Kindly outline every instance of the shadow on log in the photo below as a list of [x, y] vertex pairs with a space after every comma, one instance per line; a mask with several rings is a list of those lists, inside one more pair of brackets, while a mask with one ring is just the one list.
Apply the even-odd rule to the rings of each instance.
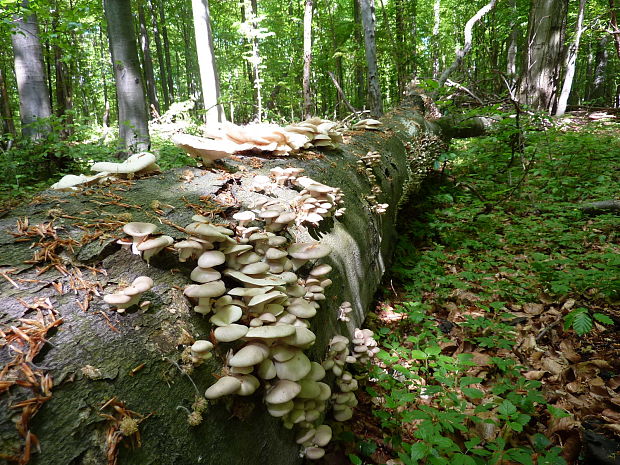
[[[301, 461], [293, 433], [265, 411], [261, 392], [249, 397], [231, 396], [209, 403], [199, 426], [189, 426], [186, 412], [220, 374], [228, 344], [219, 344], [214, 357], [188, 375], [179, 370], [181, 353], [191, 339], [207, 338], [212, 328], [207, 319], [193, 312], [183, 292], [194, 264], [179, 263], [172, 251], [165, 251], [147, 263], [115, 243], [123, 235], [121, 227], [130, 220], [157, 223], [160, 232], [178, 241], [187, 238], [182, 229], [196, 213], [212, 216], [214, 222], [227, 223], [235, 212], [264, 196], [248, 189], [253, 176], [277, 166], [304, 168], [306, 176], [343, 190], [346, 213], [338, 219], [324, 221], [319, 228], [297, 228], [297, 240], [318, 240], [331, 246], [334, 252], [324, 260], [335, 268], [329, 277], [334, 281], [311, 324], [317, 341], [307, 353], [311, 360], [322, 361], [329, 338], [338, 333], [349, 336], [362, 322], [393, 253], [397, 207], [414, 191], [437, 155], [415, 149], [415, 139], [442, 135], [439, 125], [427, 121], [410, 107], [401, 107], [383, 119], [384, 131], [352, 131], [341, 149], [325, 153], [304, 152], [294, 157], [271, 159], [243, 157], [224, 163], [224, 170], [178, 169], [142, 179], [92, 187], [78, 193], [45, 192], [0, 220], [0, 330], [0, 366], [4, 366], [0, 387], [0, 455], [6, 459], [15, 459], [31, 450], [31, 464], [60, 465], [82, 465], [103, 463], [177, 465], [295, 464]], [[142, 297], [151, 304], [119, 314], [100, 298], [120, 284], [129, 284], [139, 275], [150, 276], [156, 285]], [[381, 163], [372, 169], [382, 191], [377, 201], [390, 204], [384, 215], [374, 214], [367, 199], [372, 186], [357, 161], [371, 150], [381, 153]], [[337, 308], [347, 299], [354, 306], [348, 324], [337, 320]], [[291, 198], [297, 193], [290, 188], [274, 187], [269, 197]], [[19, 347], [31, 347], [32, 353], [21, 355], [22, 364], [9, 366]]]

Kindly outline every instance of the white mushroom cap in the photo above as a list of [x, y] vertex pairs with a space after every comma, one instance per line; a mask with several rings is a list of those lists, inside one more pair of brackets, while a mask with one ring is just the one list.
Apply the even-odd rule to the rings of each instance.
[[271, 359], [267, 358], [260, 363], [258, 367], [258, 371], [257, 372], [260, 377], [265, 380], [269, 380], [275, 378], [277, 373], [276, 372], [274, 363]]
[[267, 409], [271, 416], [276, 417], [282, 417], [286, 415], [293, 410], [294, 406], [294, 401], [290, 400], [282, 403], [274, 403], [276, 404], [267, 403]]
[[232, 367], [246, 367], [259, 364], [269, 356], [269, 348], [261, 343], [253, 342], [240, 349], [229, 361], [229, 365]]
[[209, 353], [213, 349], [213, 345], [210, 341], [204, 340], [196, 340], [191, 347], [191, 351], [193, 355], [203, 356]]
[[121, 309], [127, 308], [135, 304], [131, 296], [126, 295], [122, 294], [108, 294], [104, 295], [103, 299], [107, 304], [116, 306]]
[[304, 456], [310, 460], [317, 460], [321, 458], [325, 455], [325, 451], [323, 448], [319, 447], [307, 447], [304, 451]]
[[187, 297], [196, 298], [207, 298], [216, 297], [220, 296], [226, 292], [225, 284], [221, 281], [213, 281], [204, 284], [198, 285], [190, 285], [185, 288], [184, 293]]
[[154, 165], [155, 169], [159, 168], [155, 163], [156, 159], [155, 155], [147, 152], [141, 152], [131, 156], [121, 163], [107, 162], [102, 162], [96, 163], [91, 166], [91, 170], [97, 172], [106, 172], [118, 174], [123, 174], [134, 173], [149, 168]]
[[324, 424], [316, 427], [316, 432], [313, 439], [313, 443], [320, 447], [324, 447], [331, 441], [332, 437], [332, 430], [330, 426]]
[[226, 260], [225, 254], [218, 250], [210, 250], [202, 253], [198, 259], [198, 266], [202, 268], [211, 268], [215, 266], [223, 264]]
[[217, 326], [227, 326], [239, 320], [243, 315], [243, 310], [239, 306], [233, 305], [227, 305], [215, 309], [215, 314], [208, 320], [213, 324]]
[[324, 276], [328, 274], [332, 271], [332, 267], [330, 265], [326, 264], [320, 264], [313, 268], [309, 273], [311, 276], [316, 277], [320, 277]]
[[157, 226], [151, 223], [139, 222], [131, 222], [123, 225], [123, 231], [134, 238], [134, 242], [140, 238], [144, 237], [151, 234], [157, 230]]
[[123, 289], [122, 293], [125, 295], [132, 296], [143, 293], [149, 290], [154, 286], [154, 282], [150, 277], [144, 276], [138, 276], [132, 283], [128, 288]]
[[289, 255], [295, 259], [310, 260], [315, 259], [322, 258], [326, 256], [331, 252], [331, 248], [327, 245], [316, 242], [312, 242], [308, 243], [295, 243], [290, 246], [288, 250]]
[[298, 398], [303, 399], [313, 399], [318, 398], [321, 392], [321, 389], [318, 383], [315, 381], [307, 379], [303, 379], [298, 381], [301, 386], [301, 390], [299, 394], [298, 393]]
[[139, 243], [136, 247], [138, 251], [143, 252], [143, 257], [148, 264], [151, 257], [155, 255], [165, 248], [173, 243], [175, 241], [171, 236], [163, 235], [158, 237], [150, 239], [144, 241]]
[[237, 376], [241, 383], [241, 385], [236, 394], [243, 396], [248, 396], [254, 393], [260, 385], [259, 381], [254, 375], [247, 374]]
[[246, 338], [270, 339], [283, 338], [295, 334], [295, 327], [288, 325], [277, 325], [273, 326], [269, 325], [264, 325], [262, 326], [250, 328], [245, 337]]
[[301, 389], [301, 387], [298, 383], [288, 380], [279, 380], [266, 392], [265, 401], [271, 404], [282, 404], [290, 401], [297, 396]]
[[206, 399], [215, 399], [227, 395], [235, 393], [240, 389], [241, 385], [241, 381], [235, 377], [229, 376], [224, 376], [206, 390], [205, 395]]
[[306, 348], [312, 345], [316, 341], [316, 336], [313, 332], [308, 329], [304, 327], [295, 327], [296, 333], [283, 339], [282, 342], [293, 346], [302, 348]]
[[291, 359], [284, 362], [275, 362], [274, 361], [278, 378], [294, 381], [298, 381], [305, 377], [310, 372], [311, 368], [310, 360], [308, 358], [300, 349]]
[[179, 250], [179, 262], [185, 262], [189, 258], [198, 254], [203, 250], [202, 244], [194, 240], [184, 240], [174, 244], [175, 249]]
[[217, 327], [214, 331], [214, 335], [216, 339], [220, 342], [231, 342], [239, 339], [243, 337], [247, 332], [249, 328], [245, 325], [233, 324], [229, 324], [229, 325]]
[[204, 269], [198, 266], [198, 267], [194, 268], [190, 275], [190, 277], [193, 281], [201, 283], [206, 283], [218, 280], [221, 278], [221, 273], [218, 271], [211, 268]]

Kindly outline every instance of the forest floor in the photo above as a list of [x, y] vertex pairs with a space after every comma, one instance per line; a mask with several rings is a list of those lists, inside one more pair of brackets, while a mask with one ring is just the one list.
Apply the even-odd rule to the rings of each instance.
[[336, 433], [340, 440], [321, 463], [482, 465], [487, 464], [620, 464], [620, 217], [618, 213], [587, 216], [578, 207], [592, 201], [620, 199], [620, 123], [594, 123], [567, 119], [564, 126], [528, 134], [523, 155], [513, 159], [501, 134], [460, 142], [447, 154], [414, 203], [401, 213], [401, 235], [394, 265], [366, 325], [377, 334], [381, 351], [367, 370], [357, 371], [359, 404], [353, 419]]

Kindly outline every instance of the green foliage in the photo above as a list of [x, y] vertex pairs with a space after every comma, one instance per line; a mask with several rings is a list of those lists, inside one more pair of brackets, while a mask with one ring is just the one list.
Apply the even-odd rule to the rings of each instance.
[[[534, 426], [546, 416], [565, 417], [569, 413], [546, 403], [541, 382], [527, 379], [522, 373], [527, 369], [509, 355], [517, 342], [512, 308], [539, 301], [541, 295], [563, 302], [570, 298], [579, 303], [573, 311], [565, 310], [564, 327], [583, 335], [593, 330], [595, 321], [607, 326], [614, 323], [604, 310], [618, 300], [617, 247], [618, 216], [608, 215], [585, 217], [577, 208], [580, 203], [620, 196], [620, 178], [609, 168], [620, 155], [620, 147], [611, 130], [592, 124], [586, 130], [565, 133], [551, 129], [526, 133], [523, 159], [507, 146], [514, 128], [509, 125], [490, 136], [456, 145], [440, 168], [459, 184], [436, 179], [423, 186], [422, 203], [403, 215], [405, 233], [400, 238], [392, 273], [407, 295], [392, 311], [405, 315], [397, 329], [377, 328], [383, 350], [377, 354], [381, 364], [372, 368], [367, 393], [382, 400], [374, 412], [404, 464], [495, 464], [507, 460], [526, 465], [560, 465], [566, 463], [548, 437], [534, 431]], [[439, 310], [449, 305], [456, 316], [459, 337], [472, 351], [449, 357], [444, 349], [456, 338]], [[475, 352], [488, 354], [483, 375], [470, 374]], [[535, 128], [536, 120], [525, 124]]]

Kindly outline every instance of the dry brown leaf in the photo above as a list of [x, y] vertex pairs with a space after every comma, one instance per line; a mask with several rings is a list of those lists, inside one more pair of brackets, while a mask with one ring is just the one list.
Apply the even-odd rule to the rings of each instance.
[[619, 387], [620, 389], [620, 375], [619, 375], [610, 379], [608, 385], [612, 390], [617, 390]]
[[531, 380], [540, 380], [544, 375], [544, 374], [548, 372], [544, 370], [534, 370], [526, 372], [523, 375], [526, 379]]
[[601, 416], [605, 417], [611, 421], [620, 423], [620, 412], [614, 410], [608, 409], [606, 409], [601, 412]]
[[561, 363], [551, 358], [545, 358], [542, 363], [543, 368], [549, 372], [554, 375], [560, 375], [564, 370], [564, 368]]
[[576, 353], [572, 344], [569, 341], [565, 340], [560, 343], [560, 349], [564, 357], [569, 361], [573, 363], [581, 362], [581, 357]]
[[539, 315], [544, 311], [544, 307], [543, 304], [537, 303], [526, 303], [524, 304], [523, 305], [523, 311], [531, 315]]

